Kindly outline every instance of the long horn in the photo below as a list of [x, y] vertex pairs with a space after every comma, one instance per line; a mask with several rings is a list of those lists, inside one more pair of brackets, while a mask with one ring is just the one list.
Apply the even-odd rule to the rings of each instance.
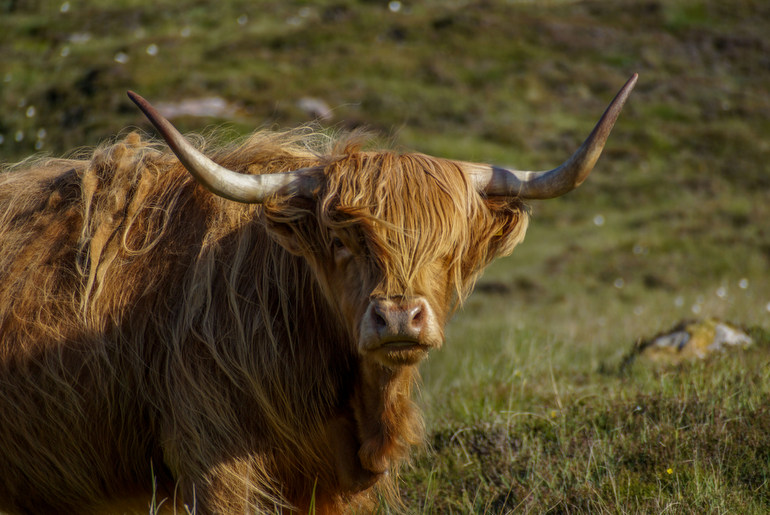
[[320, 180], [317, 167], [300, 169], [291, 172], [256, 175], [242, 174], [221, 166], [204, 155], [182, 136], [180, 132], [148, 102], [138, 94], [128, 90], [128, 97], [138, 106], [157, 129], [184, 166], [195, 178], [198, 182], [217, 195], [234, 201], [248, 203], [261, 203], [282, 188], [287, 187], [292, 194], [304, 197], [311, 197]]
[[516, 196], [526, 199], [546, 199], [558, 197], [575, 189], [586, 179], [600, 156], [610, 132], [621, 110], [637, 80], [639, 74], [633, 74], [610, 104], [589, 136], [574, 154], [559, 167], [548, 171], [519, 171], [484, 164], [470, 163], [462, 163], [467, 173], [471, 174], [477, 189], [491, 196]]

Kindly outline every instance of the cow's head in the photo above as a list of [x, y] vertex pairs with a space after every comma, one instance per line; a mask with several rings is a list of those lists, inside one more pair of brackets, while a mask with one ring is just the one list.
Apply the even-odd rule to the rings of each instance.
[[284, 247], [304, 257], [311, 265], [329, 303], [335, 307], [359, 353], [389, 367], [414, 364], [443, 342], [443, 325], [455, 303], [468, 292], [476, 275], [494, 256], [510, 252], [525, 232], [527, 216], [521, 200], [514, 197], [488, 197], [479, 194], [460, 164], [423, 155], [380, 152], [362, 152], [348, 146], [342, 157], [323, 167], [321, 180], [312, 200], [278, 195], [265, 202], [265, 218], [269, 230]]
[[585, 142], [567, 161], [554, 170], [539, 172], [519, 171], [481, 164], [446, 160], [423, 155], [362, 151], [354, 145], [317, 166], [275, 174], [250, 175], [227, 170], [201, 154], [143, 99], [132, 92], [128, 95], [143, 110], [190, 173], [213, 193], [235, 201], [264, 204], [266, 226], [276, 240], [288, 250], [307, 259], [330, 305], [336, 310], [361, 355], [389, 368], [414, 364], [443, 342], [443, 327], [454, 305], [469, 292], [478, 273], [495, 257], [509, 253], [523, 237], [528, 220], [523, 200], [555, 198], [579, 186], [591, 171], [622, 107], [636, 80], [635, 74], [617, 95]]

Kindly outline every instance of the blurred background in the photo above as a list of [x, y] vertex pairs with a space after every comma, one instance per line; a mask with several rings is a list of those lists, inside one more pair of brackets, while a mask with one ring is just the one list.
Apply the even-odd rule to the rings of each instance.
[[[153, 102], [186, 133], [225, 127], [225, 137], [236, 138], [260, 127], [291, 127], [314, 121], [324, 130], [370, 129], [377, 145], [529, 169], [553, 168], [577, 148], [619, 88], [636, 71], [640, 79], [590, 180], [566, 198], [533, 203], [529, 236], [511, 257], [496, 261], [448, 329], [447, 345], [426, 363], [420, 402], [426, 411], [429, 446], [404, 473], [403, 492], [407, 512], [603, 511], [720, 510], [761, 513], [770, 510], [770, 386], [770, 192], [770, 3], [763, 0], [558, 0], [294, 1], [0, 0], [0, 162], [14, 162], [39, 152], [61, 156], [114, 138], [136, 127], [154, 134], [124, 92], [131, 88]], [[616, 371], [634, 345], [685, 319], [727, 320], [753, 334], [755, 346], [726, 364], [714, 360], [677, 369]], [[747, 422], [738, 429], [725, 420]]]

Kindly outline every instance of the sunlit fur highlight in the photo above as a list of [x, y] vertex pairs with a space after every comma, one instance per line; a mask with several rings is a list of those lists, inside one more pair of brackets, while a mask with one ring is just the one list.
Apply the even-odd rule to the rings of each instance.
[[[264, 207], [224, 201], [198, 186], [172, 155], [132, 133], [120, 142], [103, 146], [83, 158], [33, 160], [0, 173], [0, 444], [0, 510], [30, 512], [89, 512], [115, 500], [149, 492], [154, 477], [162, 494], [196, 504], [204, 512], [238, 512], [315, 506], [319, 513], [371, 507], [376, 487], [393, 497], [395, 474], [381, 477], [374, 490], [342, 489], [335, 465], [333, 441], [340, 424], [373, 437], [357, 436], [371, 460], [384, 459], [393, 470], [422, 436], [420, 417], [409, 398], [417, 372], [409, 368], [380, 393], [364, 390], [367, 374], [384, 372], [363, 361], [332, 297], [347, 293], [325, 291], [309, 262], [327, 257], [331, 229], [359, 234], [382, 294], [399, 295], [440, 286], [446, 311], [468, 294], [479, 271], [495, 257], [511, 252], [526, 231], [527, 213], [516, 199], [485, 199], [475, 191], [456, 163], [421, 155], [361, 151], [358, 137], [331, 138], [302, 129], [287, 133], [259, 132], [241, 144], [203, 150], [226, 167], [248, 173], [271, 173], [322, 164], [326, 178], [316, 201], [276, 196]], [[381, 427], [359, 420], [362, 411], [375, 395], [385, 396]], [[444, 264], [439, 273], [423, 278], [420, 270], [439, 261]], [[370, 443], [386, 432], [391, 440]]]
[[446, 277], [433, 277], [434, 280], [446, 281], [459, 302], [471, 291], [477, 272], [484, 268], [495, 256], [509, 254], [520, 240], [526, 228], [526, 219], [520, 203], [507, 199], [488, 200], [479, 195], [456, 163], [420, 154], [400, 154], [389, 152], [366, 154], [350, 152], [346, 158], [331, 165], [327, 173], [328, 188], [318, 216], [327, 227], [339, 227], [351, 222], [361, 226], [385, 279], [382, 289], [386, 295], [412, 294], [419, 272], [430, 263], [440, 260], [446, 264]]

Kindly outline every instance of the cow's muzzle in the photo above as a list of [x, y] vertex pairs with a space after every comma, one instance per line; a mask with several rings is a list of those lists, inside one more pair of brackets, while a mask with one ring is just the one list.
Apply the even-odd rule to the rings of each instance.
[[440, 346], [442, 341], [441, 331], [434, 313], [426, 299], [420, 296], [400, 297], [376, 297], [371, 300], [361, 322], [359, 348], [364, 354], [373, 353], [385, 363], [390, 365], [411, 364], [420, 360], [432, 349]]

